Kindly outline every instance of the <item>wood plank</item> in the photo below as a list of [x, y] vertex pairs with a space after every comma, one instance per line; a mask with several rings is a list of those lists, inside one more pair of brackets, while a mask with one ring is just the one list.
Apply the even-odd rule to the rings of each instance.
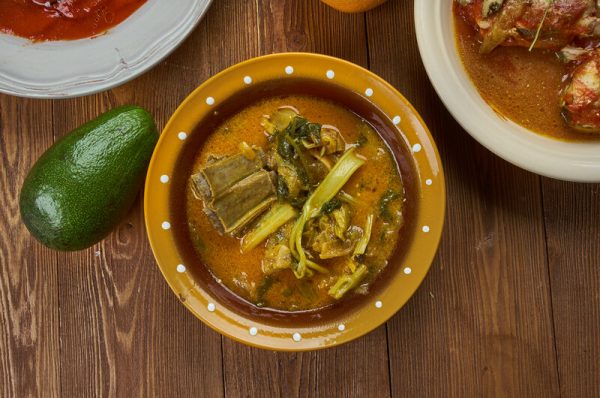
[[199, 322], [182, 306], [169, 289], [156, 267], [145, 238], [141, 208], [137, 207], [107, 240], [89, 250], [63, 257], [60, 263], [61, 359], [61, 391], [66, 396], [129, 396], [143, 395], [215, 396], [215, 391], [222, 391], [221, 358], [220, 337]]
[[[170, 290], [157, 268], [145, 235], [141, 198], [126, 219], [106, 240], [86, 251], [61, 256], [59, 263], [61, 328], [61, 388], [64, 396], [211, 396], [221, 396], [223, 392], [221, 337], [200, 322], [182, 306]], [[55, 102], [55, 133], [59, 136], [104, 111], [123, 104], [134, 103], [143, 106], [154, 114], [160, 130], [182, 100], [204, 80], [217, 71], [218, 65], [207, 60], [219, 40], [219, 30], [211, 25], [216, 9], [211, 9], [206, 18], [191, 36], [175, 53], [144, 76], [111, 91], [83, 98]]]
[[293, 0], [278, 1], [274, 0], [256, 0], [256, 6], [255, 15], [259, 16], [257, 21], [258, 27], [258, 39], [260, 55], [281, 52], [317, 52], [349, 60], [363, 66], [367, 65], [366, 41], [364, 21], [364, 14], [344, 14], [336, 11], [317, 0], [307, 0], [303, 1]]
[[[223, 339], [225, 388], [227, 396], [236, 397], [260, 396], [287, 397], [301, 396], [306, 397], [321, 396], [328, 397], [357, 396], [366, 397], [370, 396], [381, 397], [389, 396], [389, 380], [386, 335], [383, 326], [362, 339], [334, 349], [308, 353], [276, 353], [250, 348], [227, 339]], [[234, 27], [244, 32], [258, 25], [259, 37], [243, 36], [247, 42], [232, 41], [242, 35], [241, 31], [223, 35], [225, 48], [232, 47], [241, 50], [258, 48], [258, 54], [250, 52], [244, 54], [244, 58], [273, 52], [290, 51], [307, 51], [323, 53], [341, 57], [366, 66], [367, 58], [363, 15], [347, 15], [336, 12], [316, 0], [305, 1], [257, 0], [251, 8], [238, 6], [248, 3], [242, 0], [227, 2], [230, 8], [214, 4], [221, 10], [219, 26], [226, 26], [233, 10], [245, 13], [242, 17], [247, 27]]]
[[0, 95], [0, 201], [2, 205], [0, 209], [0, 314], [0, 396], [6, 397], [37, 396], [58, 396], [60, 392], [59, 373], [59, 329], [58, 308], [57, 257], [32, 238], [21, 221], [18, 200], [21, 186], [30, 168], [47, 146], [52, 145], [52, 104], [48, 101], [33, 101]]
[[600, 184], [580, 184], [564, 182], [543, 178], [542, 182], [552, 294], [553, 308], [559, 366], [561, 392], [563, 397], [600, 397], [600, 191]]
[[448, 196], [446, 228], [437, 258], [427, 279], [407, 306], [388, 323], [392, 390], [393, 396], [558, 396], [559, 390], [553, 338], [549, 278], [547, 269], [539, 177], [519, 169], [491, 154], [467, 135], [446, 111], [434, 92], [420, 63], [413, 23], [413, 2], [391, 1], [367, 15], [367, 26], [371, 69], [388, 80], [402, 91], [421, 113], [434, 135], [441, 152], [447, 178]]
[[363, 338], [345, 345], [322, 351], [302, 353], [278, 353], [247, 347], [229, 340], [224, 340], [224, 362], [226, 397], [251, 397], [255, 396], [274, 397], [389, 397], [389, 377], [385, 327], [382, 326]]

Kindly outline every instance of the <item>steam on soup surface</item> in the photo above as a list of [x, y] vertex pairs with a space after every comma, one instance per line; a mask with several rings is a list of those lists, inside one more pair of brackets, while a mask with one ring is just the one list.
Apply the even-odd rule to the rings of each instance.
[[303, 95], [267, 98], [250, 106], [223, 122], [207, 139], [194, 161], [187, 191], [186, 210], [189, 232], [196, 252], [218, 282], [240, 297], [258, 306], [287, 311], [299, 311], [320, 308], [354, 294], [367, 294], [370, 285], [385, 267], [396, 246], [400, 229], [404, 222], [403, 211], [405, 192], [397, 164], [384, 142], [368, 123], [350, 111], [327, 100]]

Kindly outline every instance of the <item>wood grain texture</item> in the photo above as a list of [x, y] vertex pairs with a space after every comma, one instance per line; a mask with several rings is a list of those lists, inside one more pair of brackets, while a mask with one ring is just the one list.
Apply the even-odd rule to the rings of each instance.
[[[223, 391], [221, 337], [199, 322], [183, 307], [169, 289], [155, 264], [145, 233], [141, 198], [127, 219], [105, 240], [89, 250], [61, 256], [59, 289], [61, 318], [61, 391], [66, 396], [204, 396], [215, 396]], [[191, 48], [206, 54], [211, 46], [210, 41], [216, 39], [216, 34], [209, 34], [207, 26], [201, 26], [177, 52], [147, 75], [129, 84], [101, 94], [73, 100], [54, 101], [54, 129], [57, 136], [111, 108], [130, 103], [140, 104], [154, 114], [159, 128], [163, 127], [169, 116], [189, 93], [214, 72], [203, 58], [190, 57]]]
[[[419, 57], [413, 27], [412, 0], [390, 0], [383, 6], [365, 14], [341, 14], [315, 0], [217, 0], [199, 26], [177, 51], [145, 75], [113, 90], [79, 99], [48, 101], [19, 99], [0, 95], [0, 325], [0, 397], [183, 396], [230, 397], [369, 397], [531, 396], [600, 397], [600, 185], [570, 184], [542, 178], [516, 168], [489, 153], [466, 134], [445, 110], [428, 81]], [[227, 67], [251, 57], [282, 51], [310, 51], [337, 56], [370, 68], [396, 86], [420, 111], [438, 143], [447, 175], [448, 201], [447, 222], [440, 250], [428, 277], [409, 304], [385, 325], [359, 340], [330, 350], [295, 354], [270, 352], [247, 347], [216, 334], [194, 318], [172, 294], [156, 266], [145, 236], [141, 199], [117, 229], [105, 240], [87, 251], [62, 254], [48, 250], [32, 239], [21, 222], [18, 210], [18, 191], [29, 168], [52, 142], [76, 126], [113, 107], [134, 102], [149, 109], [161, 129], [181, 101], [204, 80]]]
[[48, 101], [33, 101], [0, 96], [0, 205], [0, 320], [0, 396], [58, 396], [60, 392], [60, 362], [59, 352], [57, 255], [50, 250], [31, 240], [20, 218], [18, 201], [20, 188], [30, 166], [52, 142], [52, 103]]
[[277, 353], [246, 347], [231, 341], [224, 341], [225, 392], [228, 397], [390, 397], [388, 364], [385, 328], [382, 326], [363, 338], [345, 345], [324, 351], [304, 353]]
[[552, 291], [557, 353], [558, 351], [561, 393], [563, 397], [600, 397], [600, 184], [580, 184], [561, 182], [544, 178], [542, 183]]
[[431, 88], [419, 58], [414, 32], [412, 2], [390, 1], [367, 16], [371, 69], [399, 88], [421, 113], [439, 145], [447, 177], [448, 199], [446, 228], [437, 258], [428, 277], [408, 306], [388, 323], [392, 389], [395, 396], [557, 396], [559, 392], [552, 329], [552, 319], [539, 181], [539, 177], [519, 169], [496, 157], [471, 139], [449, 115]]

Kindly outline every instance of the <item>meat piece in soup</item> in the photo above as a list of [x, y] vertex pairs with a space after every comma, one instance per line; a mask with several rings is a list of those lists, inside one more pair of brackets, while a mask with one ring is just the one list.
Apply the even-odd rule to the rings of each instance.
[[564, 118], [571, 127], [583, 132], [596, 132], [600, 131], [600, 49], [596, 48], [590, 49], [570, 48], [566, 48], [561, 51], [561, 55], [565, 60], [574, 64], [570, 73], [568, 81], [561, 93], [560, 101]]
[[[186, 208], [189, 229], [197, 253], [217, 280], [234, 293], [257, 306], [289, 311], [300, 311], [324, 307], [353, 294], [367, 294], [371, 284], [385, 267], [396, 246], [403, 219], [404, 189], [397, 165], [387, 146], [371, 126], [352, 112], [326, 100], [299, 95], [266, 99], [248, 107], [222, 123], [207, 140], [195, 161], [188, 191]], [[250, 178], [255, 180], [239, 188], [240, 184]], [[217, 206], [227, 197], [227, 206]], [[253, 177], [262, 173], [270, 178]]]

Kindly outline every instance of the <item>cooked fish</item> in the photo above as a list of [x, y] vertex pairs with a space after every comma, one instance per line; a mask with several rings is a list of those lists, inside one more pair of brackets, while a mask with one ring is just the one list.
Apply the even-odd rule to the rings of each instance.
[[466, 21], [479, 31], [482, 38], [481, 53], [488, 53], [498, 46], [514, 46], [546, 48], [557, 50], [571, 43], [573, 40], [600, 36], [600, 24], [596, 0], [454, 0], [458, 3], [460, 13]]
[[572, 70], [568, 76], [567, 84], [561, 93], [560, 102], [563, 116], [568, 124], [572, 127], [582, 132], [595, 133], [600, 132], [600, 48], [586, 49], [579, 49], [569, 47], [561, 51], [562, 59], [572, 62]]

